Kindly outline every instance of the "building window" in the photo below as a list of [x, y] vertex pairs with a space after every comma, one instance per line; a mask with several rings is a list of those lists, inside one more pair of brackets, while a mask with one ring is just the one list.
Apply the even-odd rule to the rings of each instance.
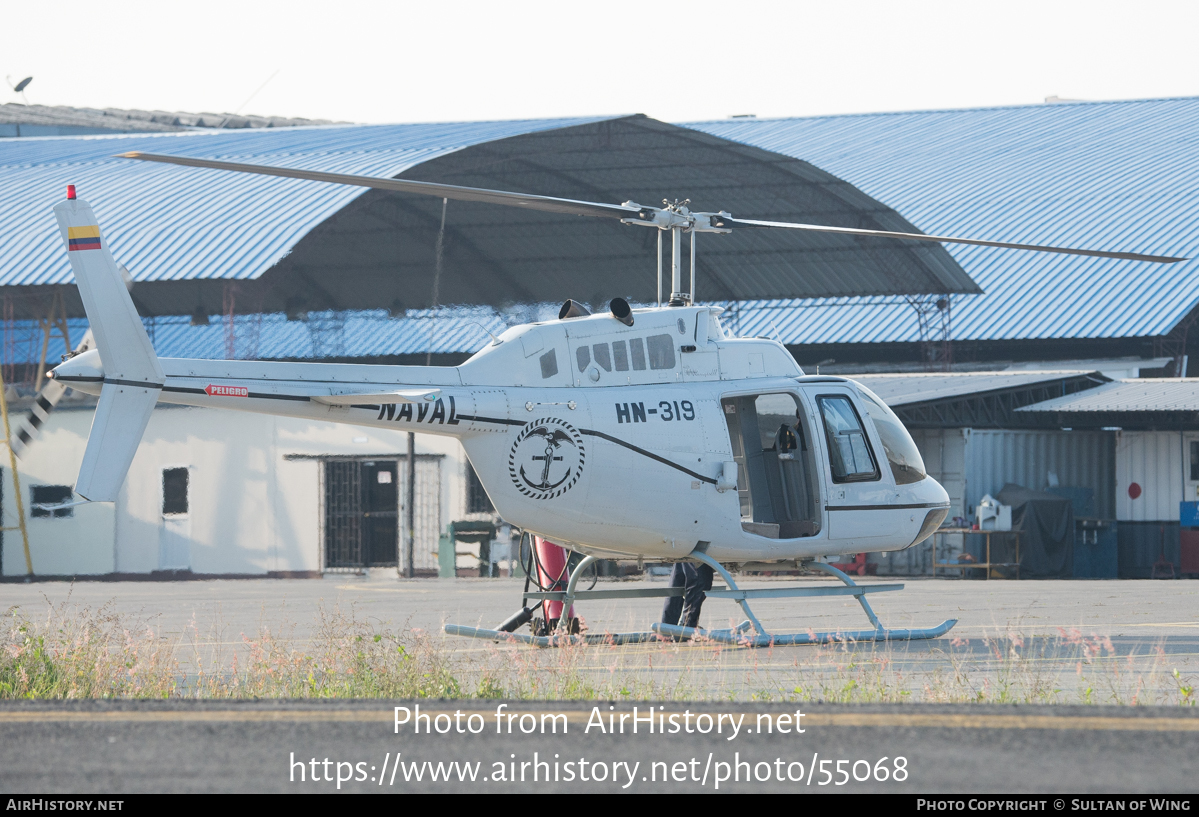
[[556, 351], [553, 349], [539, 357], [542, 379], [550, 378], [558, 374], [558, 365], [556, 359]]
[[30, 516], [34, 518], [56, 518], [73, 517], [74, 507], [52, 510], [36, 507], [40, 505], [58, 505], [71, 501], [73, 494], [72, 486], [52, 485], [33, 486], [31, 490], [32, 496], [32, 506]]
[[1199, 481], [1199, 441], [1190, 441], [1190, 481]]
[[482, 485], [472, 465], [468, 461], [466, 465], [467, 513], [494, 513], [494, 508]]
[[189, 470], [185, 468], [171, 468], [163, 470], [163, 501], [162, 512], [164, 516], [184, 514], [188, 513], [188, 496]]
[[673, 369], [675, 364], [674, 341], [669, 334], [651, 336], [647, 339], [649, 355], [650, 368], [654, 370]]

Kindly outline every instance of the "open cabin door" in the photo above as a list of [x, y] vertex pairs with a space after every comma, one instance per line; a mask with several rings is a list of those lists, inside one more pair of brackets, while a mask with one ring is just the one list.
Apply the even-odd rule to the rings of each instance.
[[723, 398], [721, 402], [738, 471], [738, 488], [743, 530], [773, 539], [791, 539], [816, 535], [821, 530], [820, 509], [820, 478], [812, 444], [812, 426], [802, 405], [795, 395], [787, 392]]

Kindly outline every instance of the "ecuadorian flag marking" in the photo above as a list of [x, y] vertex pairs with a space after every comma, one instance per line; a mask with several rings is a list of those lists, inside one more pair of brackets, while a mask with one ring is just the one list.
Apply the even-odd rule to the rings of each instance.
[[91, 226], [73, 227], [68, 228], [68, 251], [101, 249], [100, 230], [97, 224]]

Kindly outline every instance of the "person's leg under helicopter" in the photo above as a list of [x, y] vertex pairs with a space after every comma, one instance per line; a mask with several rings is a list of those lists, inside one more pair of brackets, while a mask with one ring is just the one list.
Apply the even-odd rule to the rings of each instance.
[[697, 565], [688, 561], [675, 562], [672, 569], [670, 587], [683, 587], [685, 591], [683, 596], [668, 597], [663, 606], [662, 623], [694, 628], [698, 625], [705, 592], [711, 589], [715, 570], [704, 564]]

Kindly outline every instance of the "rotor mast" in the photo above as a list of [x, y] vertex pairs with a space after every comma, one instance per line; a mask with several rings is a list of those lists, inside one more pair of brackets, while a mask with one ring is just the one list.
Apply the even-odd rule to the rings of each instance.
[[[729, 233], [730, 229], [710, 214], [694, 214], [689, 209], [690, 199], [679, 201], [663, 200], [664, 208], [643, 208], [633, 202], [626, 202], [624, 206], [641, 208], [642, 212], [652, 211], [652, 218], [623, 219], [623, 223], [656, 227], [658, 231], [657, 241], [658, 305], [662, 306], [663, 260], [662, 255], [663, 233], [670, 232], [670, 281], [669, 306], [689, 305], [694, 302], [696, 285], [696, 236], [698, 232]], [[684, 232], [689, 236], [689, 285], [684, 285], [682, 244]]]

